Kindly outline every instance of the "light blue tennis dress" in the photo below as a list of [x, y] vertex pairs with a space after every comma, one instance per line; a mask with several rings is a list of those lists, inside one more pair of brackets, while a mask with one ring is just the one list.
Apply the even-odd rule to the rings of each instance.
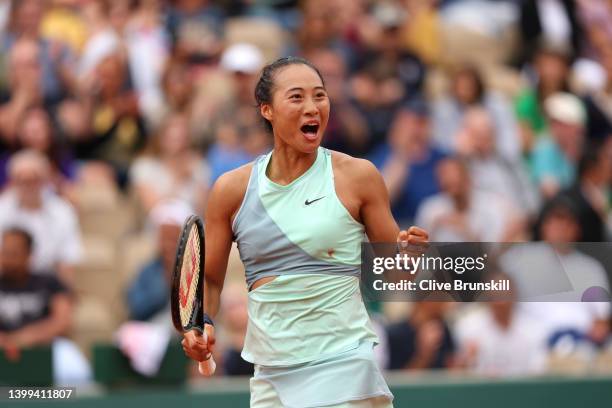
[[245, 197], [232, 225], [234, 235], [246, 272], [246, 278], [249, 288], [261, 277], [273, 276], [277, 278], [249, 292], [249, 320], [242, 357], [255, 364], [255, 374], [251, 381], [251, 407], [287, 407], [291, 408], [328, 407], [391, 407], [393, 398], [373, 357], [373, 346], [378, 342], [362, 300], [359, 285], [361, 244], [365, 237], [363, 225], [355, 221], [337, 197], [335, 190], [331, 154], [327, 149], [319, 148], [315, 162], [304, 174], [286, 186], [275, 184], [265, 175], [272, 153], [258, 158], [254, 163]]

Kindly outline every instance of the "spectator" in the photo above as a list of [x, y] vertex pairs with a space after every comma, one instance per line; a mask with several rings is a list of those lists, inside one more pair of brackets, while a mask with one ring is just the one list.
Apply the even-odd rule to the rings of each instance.
[[517, 210], [507, 200], [493, 193], [474, 190], [466, 163], [459, 159], [450, 157], [443, 160], [437, 166], [437, 178], [442, 191], [424, 201], [418, 210], [415, 224], [427, 230], [431, 241], [446, 242], [499, 242], [512, 241], [522, 234], [524, 227]]
[[2, 48], [4, 53], [8, 53], [17, 41], [23, 40], [34, 41], [38, 49], [38, 58], [40, 69], [40, 87], [35, 88], [41, 92], [46, 106], [51, 106], [57, 104], [65, 97], [67, 92], [76, 91], [76, 79], [74, 73], [74, 57], [65, 45], [56, 41], [52, 42], [41, 36], [41, 21], [47, 8], [47, 2], [36, 0], [21, 0], [12, 2], [10, 21], [9, 25], [10, 31], [4, 39]]
[[32, 271], [37, 274], [46, 275], [57, 273], [59, 278], [66, 284], [71, 285], [74, 279], [74, 267], [80, 261], [81, 253], [81, 246], [79, 228], [77, 217], [72, 207], [49, 188], [50, 163], [41, 153], [31, 150], [25, 150], [14, 155], [9, 162], [9, 187], [0, 197], [0, 232], [15, 226], [25, 229], [34, 237], [35, 244], [32, 254]]
[[91, 161], [112, 171], [112, 175], [121, 186], [125, 186], [129, 164], [134, 157], [142, 148], [146, 141], [146, 131], [139, 111], [137, 98], [128, 80], [127, 66], [121, 56], [114, 54], [103, 59], [96, 68], [96, 73], [85, 92], [84, 103], [89, 107], [91, 120], [91, 133], [82, 138], [72, 141], [78, 158]]
[[387, 143], [377, 148], [370, 157], [374, 164], [381, 170], [389, 192], [394, 217], [402, 225], [407, 225], [412, 222], [421, 203], [426, 199], [439, 191], [438, 181], [435, 172], [436, 167], [444, 155], [441, 151], [434, 146], [430, 139], [430, 122], [428, 108], [424, 102], [413, 101], [400, 109], [396, 115], [390, 130]]
[[[543, 334], [539, 323], [521, 309], [516, 302], [516, 295], [512, 290], [508, 292], [492, 292], [486, 295], [486, 301], [482, 308], [470, 314], [462, 314], [454, 325], [454, 331], [459, 347], [460, 358], [467, 367], [478, 374], [489, 376], [511, 376], [541, 374], [545, 368], [547, 353]], [[511, 289], [513, 284], [507, 275], [493, 272], [486, 280], [496, 280], [503, 279], [510, 280]]]
[[546, 339], [551, 340], [562, 333], [573, 332], [596, 344], [602, 344], [609, 332], [610, 303], [604, 299], [589, 299], [591, 290], [610, 292], [608, 279], [602, 265], [595, 259], [579, 251], [573, 243], [579, 241], [583, 231], [579, 222], [579, 212], [572, 202], [565, 197], [559, 196], [545, 204], [536, 225], [536, 238], [545, 242], [515, 246], [501, 257], [501, 266], [514, 280], [526, 312], [538, 321], [545, 333]]
[[605, 146], [594, 145], [587, 148], [578, 165], [578, 180], [571, 188], [564, 190], [561, 194], [571, 200], [578, 211], [579, 222], [582, 232], [580, 242], [598, 242], [605, 241], [608, 236], [605, 225], [609, 210], [608, 195], [612, 172], [612, 167], [610, 149], [612, 145], [612, 139], [608, 139]]
[[209, 0], [180, 0], [173, 2], [168, 11], [166, 25], [172, 39], [174, 55], [185, 59], [191, 65], [198, 65], [211, 62], [213, 58], [218, 57], [222, 49], [223, 24], [225, 17], [223, 11]]
[[226, 48], [221, 57], [220, 66], [223, 70], [231, 75], [233, 84], [232, 89], [232, 97], [231, 102], [237, 109], [248, 106], [252, 107], [254, 102], [253, 91], [255, 87], [259, 73], [264, 64], [264, 56], [258, 47], [248, 43], [237, 43]]
[[133, 12], [132, 17], [126, 26], [124, 36], [131, 76], [134, 82], [134, 88], [138, 96], [140, 110], [147, 119], [147, 123], [153, 127], [159, 124], [159, 116], [163, 108], [163, 96], [161, 90], [161, 78], [170, 50], [170, 38], [163, 24], [162, 7], [164, 2], [157, 0], [151, 1], [140, 1]]
[[[55, 133], [51, 119], [47, 111], [41, 108], [32, 108], [25, 112], [17, 134], [17, 149], [30, 149], [38, 151], [47, 157], [52, 167], [50, 176], [50, 180], [58, 193], [62, 194], [68, 185], [75, 177], [76, 167], [68, 150], [63, 146], [61, 146]], [[7, 167], [11, 152], [7, 152], [0, 160], [0, 186], [4, 186], [8, 180]]]
[[515, 109], [520, 125], [522, 150], [524, 154], [529, 154], [540, 135], [545, 134], [548, 127], [543, 105], [545, 100], [550, 96], [559, 92], [566, 92], [570, 89], [568, 84], [569, 68], [569, 60], [566, 52], [561, 49], [548, 46], [542, 46], [535, 55], [533, 59], [533, 65], [535, 77], [534, 86], [524, 89], [518, 96], [515, 102]]
[[8, 58], [8, 67], [9, 71], [7, 92], [0, 99], [0, 138], [2, 145], [6, 148], [15, 148], [17, 143], [16, 137], [20, 123], [23, 119], [25, 112], [29, 109], [43, 104], [43, 90], [41, 73], [42, 67], [39, 61], [40, 50], [38, 44], [31, 40], [23, 39], [15, 42], [10, 51]]
[[[170, 310], [170, 290], [177, 246], [181, 230], [181, 226], [187, 217], [194, 214], [188, 205], [182, 202], [176, 200], [159, 203], [150, 213], [150, 220], [154, 226], [157, 237], [157, 252], [151, 261], [145, 265], [128, 288], [126, 296], [130, 320], [122, 324], [115, 335], [117, 346], [129, 360], [131, 365], [134, 370], [146, 376], [154, 376], [158, 371], [167, 352], [169, 343], [176, 332], [173, 327]], [[143, 344], [139, 344], [141, 339], [147, 339]]]
[[545, 109], [550, 125], [550, 136], [540, 139], [533, 150], [531, 161], [532, 165], [532, 174], [542, 195], [546, 198], [550, 198], [560, 191], [560, 189], [570, 187], [575, 181], [577, 164], [582, 152], [585, 141], [585, 111], [582, 102], [576, 97], [567, 93], [560, 93], [550, 96], [545, 102]]
[[422, 97], [426, 68], [417, 56], [405, 50], [402, 45], [401, 20], [401, 10], [387, 4], [381, 3], [374, 8], [374, 17], [376, 25], [374, 38], [368, 42], [360, 53], [355, 74], [350, 78], [350, 93], [355, 102], [357, 107], [367, 122], [370, 135], [370, 149], [384, 142], [395, 113], [402, 104], [410, 100]]
[[91, 370], [87, 361], [71, 341], [62, 337], [67, 334], [70, 328], [73, 311], [73, 300], [70, 293], [63, 284], [52, 275], [38, 275], [32, 274], [29, 266], [33, 248], [36, 244], [29, 233], [20, 229], [5, 229], [2, 234], [2, 245], [0, 251], [0, 347], [9, 359], [19, 359], [22, 350], [41, 345], [51, 345], [53, 357], [53, 377], [56, 385], [70, 386], [79, 385], [91, 380]]
[[231, 121], [241, 135], [246, 136], [247, 130], [260, 125], [260, 120], [256, 110], [253, 91], [260, 71], [263, 66], [263, 56], [258, 47], [248, 43], [236, 43], [225, 49], [221, 57], [219, 66], [220, 70], [211, 71], [207, 80], [202, 82], [193, 100], [191, 113], [192, 121], [198, 137], [197, 144], [205, 149], [209, 148], [214, 142], [218, 128], [224, 122]]
[[515, 160], [520, 156], [521, 150], [520, 139], [518, 131], [518, 125], [511, 108], [502, 95], [487, 90], [484, 82], [476, 68], [470, 67], [462, 67], [455, 71], [451, 79], [451, 91], [449, 96], [441, 99], [436, 102], [433, 109], [434, 114], [433, 118], [434, 138], [441, 147], [449, 151], [455, 151], [457, 142], [456, 136], [461, 126], [467, 110], [473, 107], [481, 107], [487, 111], [491, 119], [494, 128], [495, 144], [496, 149], [500, 155], [511, 161]]
[[176, 199], [186, 202], [199, 213], [203, 212], [210, 175], [207, 164], [201, 155], [191, 147], [191, 139], [188, 121], [186, 115], [178, 113], [168, 116], [159, 131], [159, 135], [151, 141], [150, 153], [135, 160], [130, 169], [130, 179], [141, 203], [147, 212], [154, 208], [161, 201]]
[[302, 15], [300, 25], [295, 36], [295, 43], [289, 44], [288, 49], [284, 50], [284, 55], [307, 55], [319, 49], [330, 49], [342, 57], [345, 64], [352, 65], [354, 56], [351, 47], [345, 42], [341, 36], [341, 21], [337, 16], [342, 12], [334, 9], [335, 3], [322, 0], [313, 0], [306, 2], [301, 2], [300, 5]]
[[444, 320], [444, 314], [450, 304], [444, 302], [426, 301], [416, 303], [409, 317], [387, 327], [387, 333], [389, 356], [388, 369], [393, 370], [420, 369], [436, 369], [449, 368], [454, 365], [455, 351], [455, 342], [447, 324]]
[[81, 82], [87, 82], [94, 81], [96, 67], [106, 58], [120, 51], [121, 49], [121, 38], [112, 25], [109, 16], [110, 2], [103, 0], [91, 0], [84, 4], [81, 11], [84, 22], [87, 28], [87, 34], [81, 55], [79, 60], [78, 71], [79, 78]]
[[165, 106], [164, 112], [167, 114], [171, 112], [177, 112], [190, 113], [193, 96], [192, 78], [189, 70], [186, 64], [180, 59], [173, 58], [167, 61], [161, 80], [164, 98]]
[[127, 291], [127, 302], [130, 319], [156, 323], [169, 328], [170, 320], [170, 311], [169, 297], [172, 275], [175, 261], [177, 244], [183, 222], [194, 212], [186, 203], [176, 200], [170, 200], [158, 204], [151, 210], [149, 218], [153, 225], [157, 236], [157, 250], [153, 259], [144, 266], [130, 285]]
[[495, 128], [489, 112], [482, 108], [471, 108], [465, 113], [463, 124], [456, 138], [457, 142], [457, 152], [466, 159], [475, 190], [486, 191], [497, 194], [513, 204], [524, 216], [533, 216], [538, 209], [538, 199], [537, 192], [531, 182], [522, 162], [517, 158], [513, 160], [501, 155], [496, 147], [496, 142], [499, 138], [495, 136]]

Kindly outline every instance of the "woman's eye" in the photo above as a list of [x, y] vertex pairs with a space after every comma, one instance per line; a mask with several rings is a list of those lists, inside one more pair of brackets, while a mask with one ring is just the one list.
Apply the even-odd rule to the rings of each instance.
[[318, 98], [325, 98], [327, 95], [324, 93], [320, 93], [315, 96]]
[[291, 99], [301, 99], [301, 95], [297, 94], [293, 94], [295, 95], [291, 95], [290, 98]]

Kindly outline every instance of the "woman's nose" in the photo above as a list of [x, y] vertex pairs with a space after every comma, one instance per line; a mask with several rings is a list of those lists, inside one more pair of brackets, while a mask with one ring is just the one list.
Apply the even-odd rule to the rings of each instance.
[[318, 108], [316, 104], [312, 98], [306, 98], [305, 101], [304, 109], [304, 113], [312, 115], [318, 113]]

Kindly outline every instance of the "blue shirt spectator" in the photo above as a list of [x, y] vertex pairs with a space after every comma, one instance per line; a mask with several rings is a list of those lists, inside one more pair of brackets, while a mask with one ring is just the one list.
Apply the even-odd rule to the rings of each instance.
[[[423, 200], [439, 192], [439, 187], [435, 171], [437, 165], [440, 160], [445, 157], [445, 153], [441, 150], [431, 146], [425, 158], [423, 160], [407, 163], [407, 168], [408, 177], [405, 179], [399, 195], [392, 205], [392, 211], [395, 218], [399, 221], [413, 219], [419, 206]], [[373, 163], [381, 171], [391, 158], [393, 152], [392, 147], [385, 143], [374, 150], [370, 158]]]
[[549, 178], [554, 179], [560, 187], [565, 188], [570, 187], [574, 180], [576, 171], [574, 163], [570, 162], [557, 143], [550, 139], [542, 139], [537, 144], [533, 152], [532, 171], [534, 179], [539, 184]]
[[167, 281], [162, 258], [161, 257], [152, 261], [145, 266], [128, 289], [127, 296], [127, 302], [130, 319], [137, 320], [146, 321], [161, 311], [167, 306], [169, 299], [169, 286]]
[[419, 206], [424, 199], [439, 192], [438, 182], [435, 172], [438, 162], [445, 157], [445, 152], [435, 147], [431, 140], [429, 112], [427, 105], [422, 100], [414, 100], [405, 104], [394, 117], [386, 142], [375, 149], [369, 158], [380, 171], [385, 179], [390, 196], [392, 213], [401, 226], [413, 221]]

